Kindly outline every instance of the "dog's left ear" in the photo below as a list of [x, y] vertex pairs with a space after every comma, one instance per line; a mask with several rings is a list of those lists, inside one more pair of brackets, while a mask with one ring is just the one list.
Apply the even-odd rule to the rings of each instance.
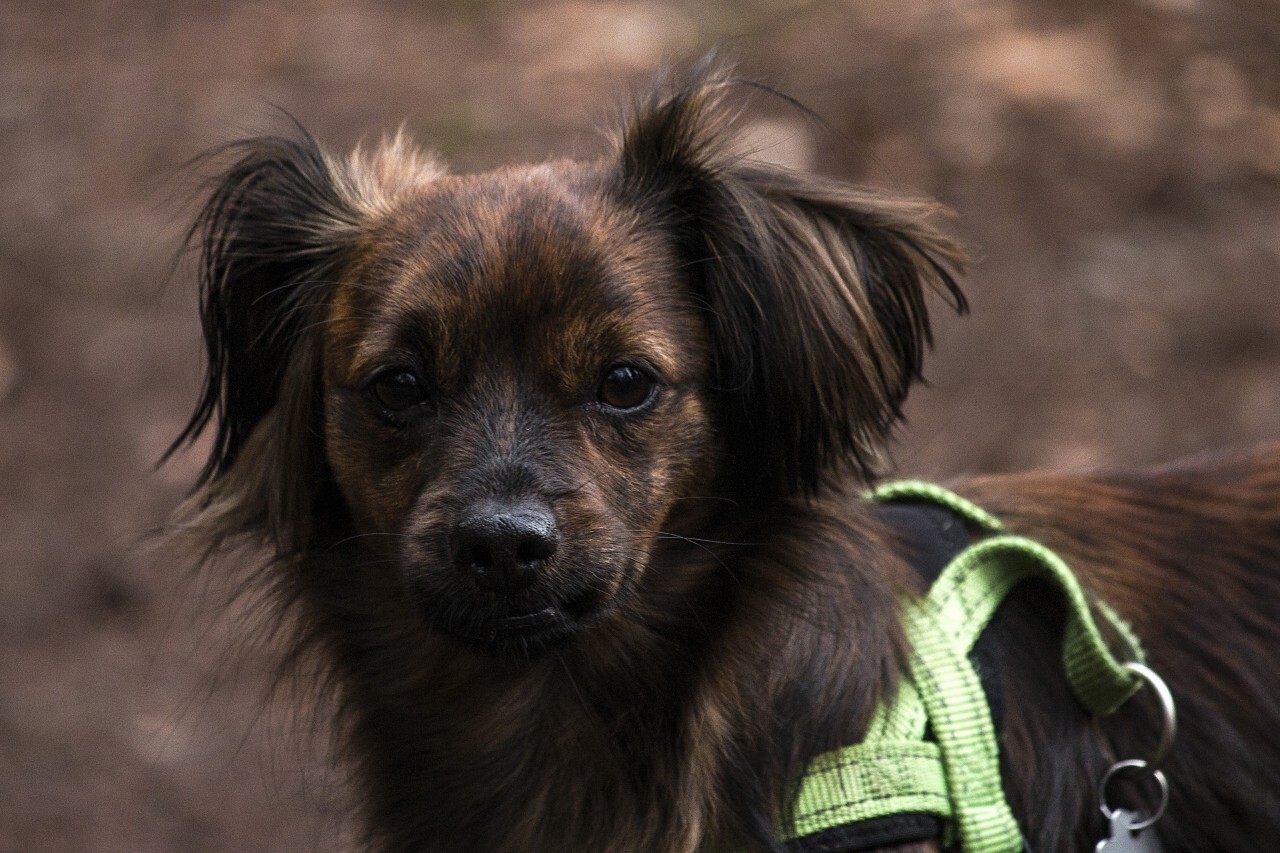
[[720, 425], [731, 455], [732, 488], [744, 498], [813, 492], [830, 469], [844, 465], [869, 478], [895, 424], [910, 384], [920, 375], [923, 351], [932, 342], [925, 293], [937, 290], [960, 312], [966, 304], [954, 278], [966, 259], [960, 246], [929, 223], [942, 209], [935, 204], [900, 199], [748, 161], [731, 151], [723, 95], [733, 81], [723, 72], [711, 72], [678, 91], [657, 94], [639, 108], [620, 141], [615, 184], [618, 195], [660, 223], [670, 233], [690, 271], [712, 335]]

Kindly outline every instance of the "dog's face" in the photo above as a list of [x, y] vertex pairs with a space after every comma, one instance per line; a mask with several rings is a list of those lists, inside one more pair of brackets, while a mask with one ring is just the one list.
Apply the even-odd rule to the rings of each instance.
[[329, 302], [323, 346], [324, 453], [360, 534], [401, 569], [414, 605], [428, 623], [454, 636], [495, 649], [531, 650], [566, 636], [611, 610], [619, 595], [635, 587], [676, 504], [711, 483], [718, 449], [707, 398], [712, 376], [707, 330], [669, 239], [609, 198], [601, 170], [564, 165], [461, 178], [443, 177], [412, 192], [366, 236], [365, 262], [348, 270]]
[[930, 335], [923, 295], [935, 288], [963, 303], [951, 277], [961, 252], [926, 222], [933, 209], [746, 162], [729, 151], [717, 100], [725, 81], [708, 78], [640, 107], [612, 153], [593, 162], [563, 162], [452, 178], [397, 139], [370, 154], [335, 162], [309, 141], [266, 138], [242, 142], [198, 222], [210, 367], [204, 396], [184, 438], [218, 418], [215, 450], [204, 475], [207, 527], [215, 540], [246, 532], [265, 535], [283, 557], [341, 545], [358, 549], [360, 565], [395, 571], [401, 596], [424, 628], [500, 654], [534, 652], [604, 619], [644, 618], [631, 603], [654, 574], [676, 570], [653, 557], [664, 538], [698, 534], [709, 505], [759, 511], [867, 473], [887, 438]]

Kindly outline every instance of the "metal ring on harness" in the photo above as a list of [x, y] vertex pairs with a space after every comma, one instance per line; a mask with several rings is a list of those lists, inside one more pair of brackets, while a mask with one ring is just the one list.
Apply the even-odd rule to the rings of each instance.
[[1167, 807], [1169, 798], [1169, 785], [1164, 775], [1159, 769], [1151, 769], [1147, 763], [1140, 759], [1131, 759], [1118, 762], [1111, 766], [1103, 778], [1098, 791], [1100, 806], [1103, 814], [1109, 822], [1117, 811], [1108, 805], [1106, 793], [1108, 785], [1115, 776], [1123, 770], [1148, 771], [1150, 776], [1156, 780], [1160, 788], [1160, 802], [1151, 816], [1129, 826], [1130, 831], [1135, 833], [1154, 825], [1163, 815]]
[[1153, 773], [1159, 771], [1175, 739], [1177, 730], [1176, 707], [1170, 690], [1162, 678], [1150, 668], [1138, 662], [1126, 662], [1121, 666], [1142, 678], [1153, 690], [1159, 699], [1163, 720], [1163, 725], [1160, 738], [1152, 757], [1143, 762]]

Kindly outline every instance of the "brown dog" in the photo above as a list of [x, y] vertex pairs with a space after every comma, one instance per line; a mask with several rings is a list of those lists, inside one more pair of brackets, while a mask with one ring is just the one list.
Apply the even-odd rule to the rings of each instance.
[[[961, 309], [959, 247], [929, 223], [936, 208], [746, 162], [729, 152], [720, 101], [728, 78], [713, 71], [639, 105], [610, 156], [452, 177], [399, 139], [339, 162], [303, 135], [238, 142], [194, 232], [200, 243], [209, 368], [204, 395], [183, 439], [216, 425], [216, 446], [184, 522], [213, 550], [241, 536], [265, 542], [276, 555], [270, 574], [305, 630], [298, 641], [325, 654], [343, 696], [371, 845], [381, 850], [621, 853], [800, 849], [780, 841], [800, 774], [813, 756], [860, 740], [878, 700], [894, 695], [908, 652], [897, 602], [922, 585], [895, 533], [860, 499], [930, 339], [925, 297], [933, 290]], [[1158, 829], [1167, 850], [1260, 850], [1280, 839], [1280, 447], [1245, 456], [1133, 475], [988, 477], [955, 487], [1066, 558], [1087, 588], [1129, 620], [1179, 701], [1180, 735], [1166, 767], [1173, 799]], [[1139, 703], [1098, 724], [1073, 700], [1062, 675], [1059, 598], [1030, 583], [1011, 598], [988, 633], [999, 682], [1003, 787], [1031, 850], [1086, 850], [1105, 833], [1096, 788], [1109, 763], [1156, 738], [1150, 704]]]

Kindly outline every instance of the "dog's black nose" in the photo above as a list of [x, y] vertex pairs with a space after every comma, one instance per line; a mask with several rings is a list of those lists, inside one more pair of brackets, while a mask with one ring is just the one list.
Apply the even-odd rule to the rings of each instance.
[[450, 551], [453, 562], [461, 569], [471, 574], [478, 585], [498, 593], [511, 594], [528, 587], [535, 579], [540, 566], [556, 552], [559, 536], [557, 525], [549, 507], [539, 501], [524, 500], [515, 502], [486, 501], [470, 508], [459, 517], [450, 534]]

